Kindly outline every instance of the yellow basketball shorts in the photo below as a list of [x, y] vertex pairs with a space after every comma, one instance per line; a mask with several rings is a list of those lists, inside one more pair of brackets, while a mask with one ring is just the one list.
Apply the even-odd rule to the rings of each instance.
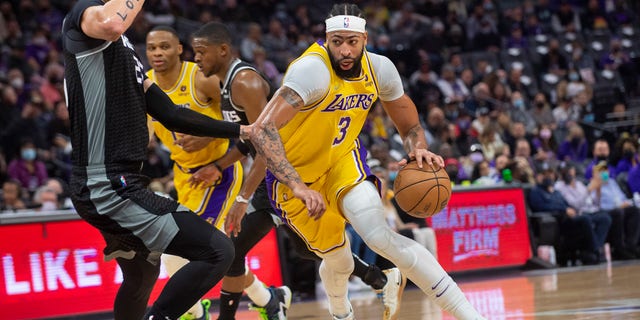
[[173, 169], [174, 175], [174, 182], [178, 195], [178, 202], [182, 204], [222, 231], [224, 232], [224, 221], [229, 210], [240, 190], [242, 184], [243, 170], [242, 165], [237, 161], [234, 165], [223, 170], [221, 179], [215, 184], [207, 188], [192, 188], [189, 184], [188, 179], [193, 175], [174, 165]]
[[308, 184], [310, 188], [319, 192], [323, 195], [327, 205], [327, 209], [322, 217], [316, 221], [310, 217], [304, 204], [300, 199], [294, 197], [291, 189], [284, 184], [279, 182], [269, 171], [267, 175], [267, 185], [272, 204], [276, 211], [291, 228], [306, 242], [309, 249], [318, 253], [326, 253], [334, 249], [341, 247], [346, 243], [345, 236], [345, 228], [346, 220], [340, 209], [340, 199], [344, 193], [357, 184], [365, 180], [370, 180], [379, 187], [379, 181], [371, 172], [365, 161], [367, 151], [363, 148], [354, 150], [340, 158], [328, 172], [313, 183]]

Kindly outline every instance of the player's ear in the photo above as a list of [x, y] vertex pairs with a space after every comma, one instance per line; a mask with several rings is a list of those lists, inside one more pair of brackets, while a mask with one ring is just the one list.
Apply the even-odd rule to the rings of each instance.
[[231, 48], [227, 43], [223, 43], [219, 45], [220, 51], [220, 55], [224, 57], [231, 54]]
[[364, 42], [365, 46], [366, 46], [368, 42], [367, 43], [368, 37], [368, 33], [366, 30], [363, 35], [364, 39]]
[[181, 44], [179, 44], [177, 48], [178, 54], [178, 55], [182, 55], [183, 51], [183, 45]]

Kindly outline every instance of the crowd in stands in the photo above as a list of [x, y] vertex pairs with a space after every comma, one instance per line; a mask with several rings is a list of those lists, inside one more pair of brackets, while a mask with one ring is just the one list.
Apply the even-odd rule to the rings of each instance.
[[[357, 2], [367, 15], [368, 51], [388, 56], [399, 69], [406, 90], [418, 107], [430, 148], [445, 158], [446, 167], [453, 184], [490, 186], [511, 183], [532, 185], [529, 204], [534, 211], [554, 211], [566, 231], [563, 245], [578, 254], [583, 263], [599, 262], [603, 242], [611, 242], [615, 259], [640, 256], [638, 245], [640, 226], [628, 227], [640, 219], [633, 194], [640, 192], [639, 138], [640, 128], [640, 6], [637, 1], [611, 0], [410, 0], [399, 1], [363, 0]], [[60, 35], [63, 18], [72, 3], [61, 0], [13, 0], [0, 3], [0, 181], [3, 185], [0, 210], [50, 210], [70, 207], [65, 191], [70, 172], [69, 116], [64, 98]], [[255, 64], [277, 87], [288, 64], [315, 41], [324, 38], [324, 17], [333, 3], [320, 1], [239, 0], [235, 1], [192, 0], [147, 0], [143, 12], [127, 34], [144, 62], [146, 33], [155, 25], [175, 26], [185, 47], [184, 60], [192, 59], [188, 35], [204, 22], [223, 21], [238, 34], [236, 46], [239, 57]], [[391, 183], [398, 169], [396, 162], [404, 156], [401, 140], [383, 109], [376, 104], [360, 137]], [[171, 194], [171, 162], [163, 145], [152, 142], [143, 171], [153, 179], [153, 189]]]

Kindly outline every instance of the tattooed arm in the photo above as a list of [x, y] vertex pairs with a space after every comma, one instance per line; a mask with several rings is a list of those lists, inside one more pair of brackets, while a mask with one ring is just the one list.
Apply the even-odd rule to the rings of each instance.
[[258, 153], [263, 156], [266, 161], [267, 168], [272, 172], [279, 181], [285, 184], [292, 189], [294, 196], [302, 200], [309, 210], [309, 215], [317, 219], [324, 213], [325, 205], [323, 198], [319, 193], [308, 188], [292, 165], [287, 159], [283, 143], [279, 134], [278, 130], [289, 122], [304, 105], [303, 99], [293, 90], [288, 87], [284, 86], [278, 90], [274, 96], [268, 103], [264, 110], [256, 121], [252, 135], [251, 140]]
[[[421, 127], [416, 107], [413, 101], [405, 94], [395, 100], [382, 102], [383, 107], [394, 123], [403, 140], [403, 146], [410, 158], [415, 159], [420, 167], [422, 167], [423, 159], [430, 166], [434, 163], [443, 168], [444, 162], [441, 157], [427, 150], [427, 144], [423, 128]], [[407, 164], [405, 159], [403, 163], [401, 160], [401, 165]]]
[[89, 6], [83, 13], [80, 25], [82, 30], [86, 35], [97, 39], [101, 39], [109, 41], [116, 41], [132, 24], [144, 4], [145, 0], [111, 0], [101, 6], [99, 5]]

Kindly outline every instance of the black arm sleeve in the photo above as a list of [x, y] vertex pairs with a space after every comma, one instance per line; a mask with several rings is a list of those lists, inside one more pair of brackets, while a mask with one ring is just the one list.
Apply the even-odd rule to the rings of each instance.
[[256, 151], [254, 146], [248, 141], [239, 140], [236, 145], [239, 151], [245, 156], [251, 154], [251, 156], [255, 158], [256, 154]]
[[169, 130], [196, 136], [205, 136], [221, 138], [237, 138], [240, 134], [240, 125], [235, 123], [218, 120], [216, 120], [189, 109], [177, 107], [165, 93], [154, 83], [145, 93], [148, 114], [165, 126]]

